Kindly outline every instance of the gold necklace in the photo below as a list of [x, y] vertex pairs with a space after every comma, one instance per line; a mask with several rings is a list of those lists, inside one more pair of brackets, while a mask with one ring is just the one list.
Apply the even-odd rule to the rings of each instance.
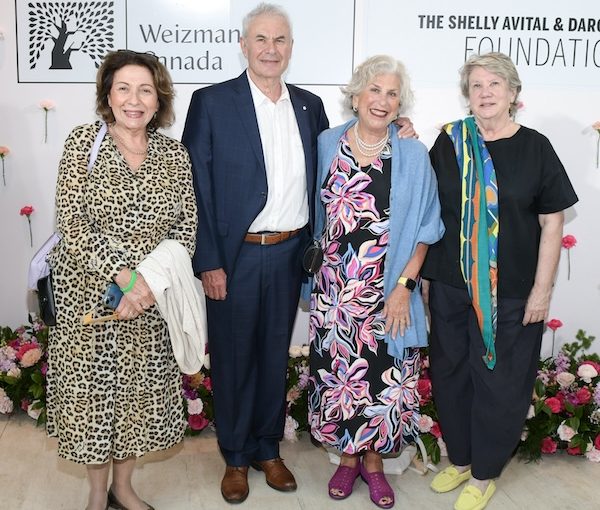
[[383, 149], [387, 143], [389, 138], [388, 133], [380, 140], [374, 144], [369, 144], [362, 140], [359, 135], [358, 128], [358, 121], [354, 125], [354, 133], [357, 147], [359, 152], [365, 157], [372, 157], [378, 155]]
[[136, 151], [130, 148], [126, 145], [124, 141], [115, 131], [114, 126], [111, 126], [111, 136], [128, 152], [135, 155], [141, 156], [145, 156], [147, 153], [147, 148], [143, 151]]

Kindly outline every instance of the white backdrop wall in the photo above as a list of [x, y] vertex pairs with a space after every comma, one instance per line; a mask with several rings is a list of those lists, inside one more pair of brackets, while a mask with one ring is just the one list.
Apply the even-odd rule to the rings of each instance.
[[[290, 13], [294, 26], [295, 48], [287, 81], [300, 84], [322, 97], [332, 126], [348, 117], [341, 107], [340, 85], [349, 79], [353, 66], [374, 53], [390, 53], [407, 64], [417, 102], [409, 113], [424, 144], [431, 147], [441, 123], [465, 116], [466, 110], [458, 90], [458, 71], [469, 48], [477, 44], [513, 52], [524, 84], [517, 121], [547, 135], [562, 160], [581, 200], [568, 214], [564, 233], [576, 236], [577, 244], [570, 252], [570, 280], [567, 276], [567, 253], [563, 249], [550, 316], [565, 323], [556, 333], [557, 344], [571, 340], [579, 328], [600, 336], [600, 270], [596, 262], [600, 247], [597, 222], [600, 215], [600, 171], [596, 164], [598, 134], [590, 125], [600, 119], [600, 7], [594, 2], [576, 0], [565, 6], [539, 0], [507, 0], [498, 7], [474, 7], [464, 0], [451, 4], [438, 0], [423, 3], [415, 0], [334, 0], [330, 2], [279, 0]], [[54, 196], [57, 168], [65, 138], [74, 126], [94, 120], [94, 66], [74, 64], [85, 59], [74, 60], [73, 70], [51, 74], [43, 60], [51, 47], [43, 47], [37, 68], [29, 70], [28, 37], [27, 6], [28, 0], [0, 0], [0, 145], [11, 149], [5, 158], [6, 186], [0, 183], [0, 324], [15, 327], [25, 321], [33, 300], [26, 290], [26, 273], [29, 259], [54, 228]], [[113, 0], [116, 14], [126, 12], [122, 25], [116, 16], [113, 47], [152, 51], [161, 56], [210, 52], [211, 59], [221, 56], [221, 69], [172, 71], [176, 84], [176, 124], [166, 133], [180, 139], [191, 93], [199, 86], [237, 76], [245, 66], [236, 41], [217, 47], [193, 47], [140, 40], [140, 25], [202, 26], [207, 18], [212, 25], [238, 30], [242, 15], [255, 5], [254, 0]], [[307, 313], [299, 311], [293, 343], [307, 342]], [[44, 113], [38, 103], [47, 98], [57, 105], [48, 114], [48, 141], [44, 143]], [[30, 244], [28, 222], [18, 213], [24, 205], [32, 205], [33, 248]], [[550, 355], [551, 331], [544, 338], [543, 355]]]

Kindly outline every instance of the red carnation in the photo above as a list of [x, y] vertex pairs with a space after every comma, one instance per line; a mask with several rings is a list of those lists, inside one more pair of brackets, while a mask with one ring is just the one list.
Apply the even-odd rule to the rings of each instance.
[[421, 398], [421, 403], [425, 403], [429, 401], [431, 397], [431, 380], [424, 378], [418, 380], [417, 386], [417, 390]]
[[554, 331], [559, 328], [563, 326], [563, 322], [558, 319], [551, 319], [547, 324], [548, 328], [549, 328]]
[[567, 448], [567, 453], [570, 455], [582, 455], [582, 451], [580, 446], [575, 446], [577, 447], [571, 447]]
[[206, 418], [203, 413], [198, 415], [188, 415], [188, 424], [192, 430], [202, 430], [208, 426], [209, 422]]
[[560, 412], [561, 408], [562, 407], [561, 402], [558, 398], [554, 397], [549, 397], [551, 398], [546, 399], [545, 403], [550, 409], [553, 414], [556, 414]]
[[569, 249], [575, 246], [576, 246], [577, 242], [576, 238], [572, 235], [565, 235], [562, 239], [562, 247], [566, 249]]
[[588, 388], [586, 387], [582, 387], [575, 394], [578, 402], [582, 405], [588, 404], [591, 400], [592, 396], [592, 394]]
[[557, 449], [557, 443], [549, 437], [545, 437], [542, 441], [541, 450], [542, 453], [549, 454], [555, 453]]
[[439, 424], [440, 423], [434, 422], [432, 426], [431, 427], [430, 432], [434, 437], [439, 438], [441, 437], [441, 430]]

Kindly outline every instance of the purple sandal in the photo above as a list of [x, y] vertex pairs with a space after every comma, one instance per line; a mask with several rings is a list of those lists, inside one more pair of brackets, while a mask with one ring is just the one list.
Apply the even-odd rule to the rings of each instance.
[[[369, 473], [361, 462], [360, 467], [360, 474], [362, 478], [367, 484], [369, 488], [369, 493], [371, 501], [380, 508], [388, 509], [394, 506], [395, 500], [393, 490], [387, 481], [383, 472], [377, 472]], [[382, 504], [381, 500], [385, 498], [389, 498], [391, 502]]]
[[[340, 465], [328, 483], [329, 495], [332, 499], [339, 500], [347, 498], [352, 492], [354, 483], [360, 472], [360, 463], [357, 458], [357, 463], [355, 467], [344, 466]], [[342, 493], [342, 495], [332, 493], [334, 490]]]

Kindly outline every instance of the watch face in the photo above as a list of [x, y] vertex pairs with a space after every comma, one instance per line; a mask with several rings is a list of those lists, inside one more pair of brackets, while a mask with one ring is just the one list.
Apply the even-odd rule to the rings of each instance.
[[408, 278], [407, 277], [405, 286], [411, 291], [412, 291], [415, 289], [416, 285], [416, 281], [412, 279]]

